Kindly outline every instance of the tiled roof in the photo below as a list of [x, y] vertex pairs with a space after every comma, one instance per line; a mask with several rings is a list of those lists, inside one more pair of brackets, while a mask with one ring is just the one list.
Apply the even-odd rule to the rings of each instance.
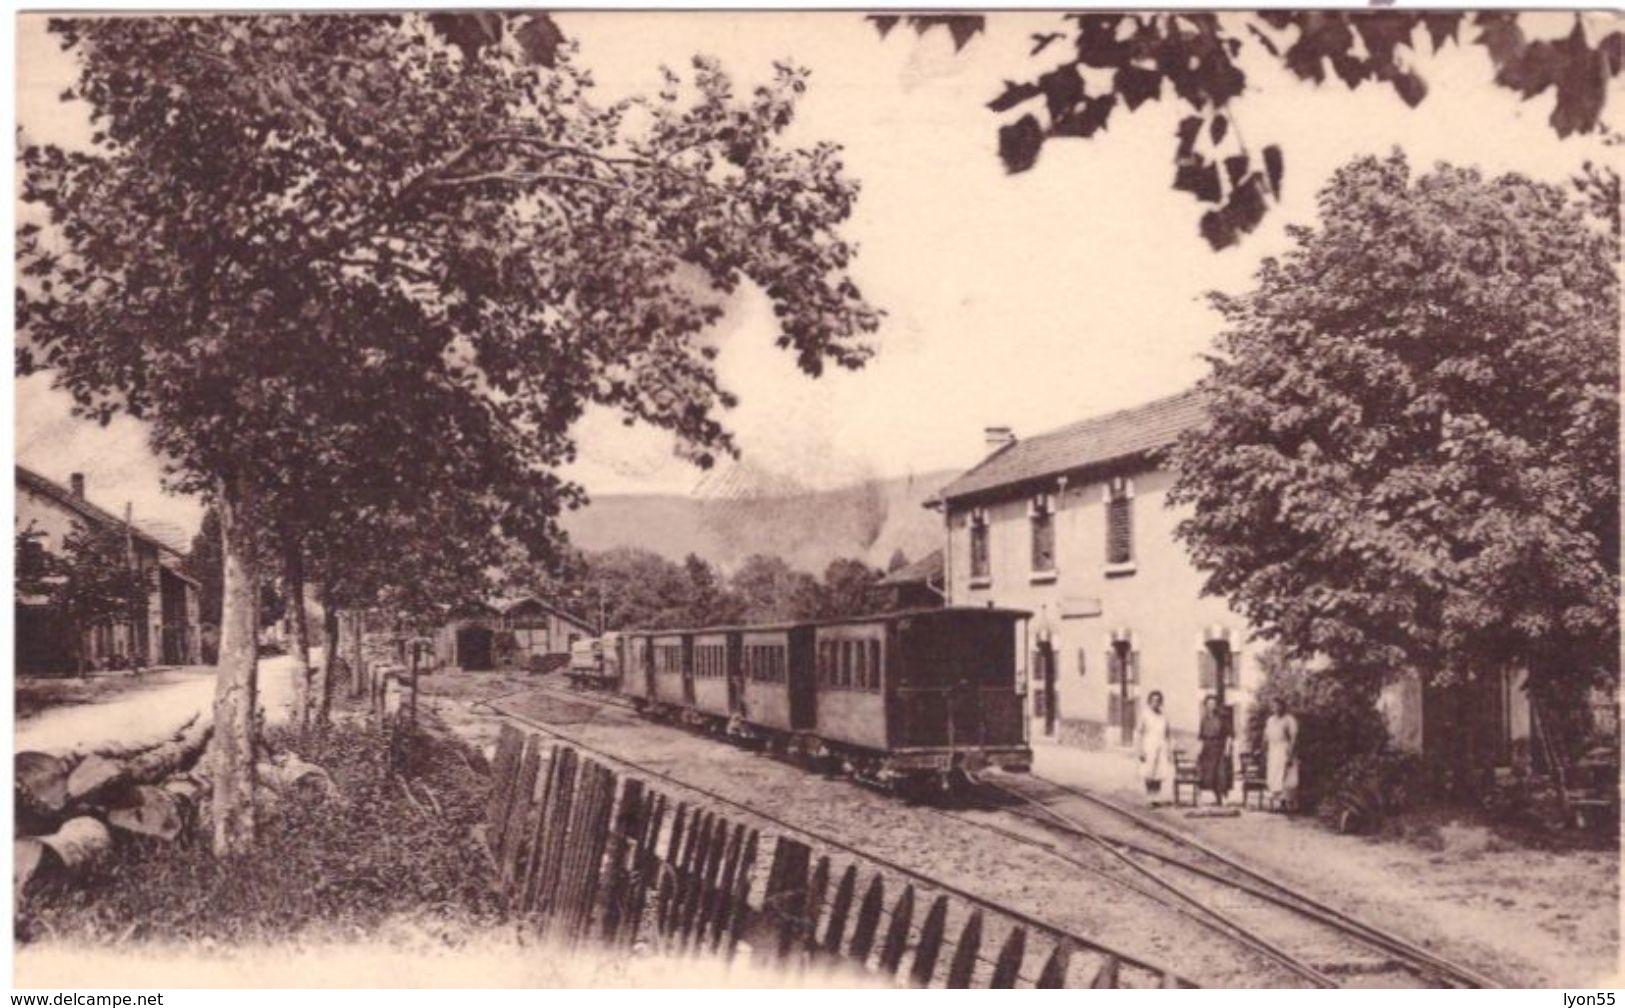
[[[15, 465], [15, 475], [18, 486], [26, 486], [49, 497], [88, 520], [103, 525], [125, 528], [126, 524], [123, 519], [81, 497], [76, 496], [70, 489], [21, 465]], [[129, 528], [136, 537], [179, 559], [183, 559], [186, 554], [171, 543], [132, 523]]]
[[1205, 422], [1205, 397], [1195, 389], [1135, 407], [1085, 419], [1049, 432], [1019, 440], [994, 453], [944, 488], [939, 495], [941, 500], [952, 500], [1031, 480], [1054, 476], [1139, 455], [1172, 444], [1181, 433]]
[[892, 587], [917, 584], [930, 584], [934, 582], [941, 582], [944, 569], [943, 551], [939, 549], [888, 574], [878, 582], [881, 586]]
[[534, 594], [519, 594], [521, 595], [498, 597], [485, 600], [484, 604], [499, 614], [506, 616], [525, 603], [533, 603], [542, 609], [588, 632], [592, 632], [594, 628], [590, 623], [545, 601]]

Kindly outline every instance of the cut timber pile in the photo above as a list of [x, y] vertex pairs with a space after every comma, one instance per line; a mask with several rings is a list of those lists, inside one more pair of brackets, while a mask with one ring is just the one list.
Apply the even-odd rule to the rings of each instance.
[[[14, 843], [14, 890], [21, 896], [52, 880], [71, 881], [110, 853], [119, 837], [145, 837], [176, 841], [197, 821], [211, 790], [205, 756], [213, 725], [201, 715], [191, 719], [166, 740], [137, 749], [106, 749], [83, 756], [22, 752], [15, 759], [15, 798], [17, 837]], [[337, 798], [337, 788], [325, 770], [284, 752], [258, 765], [260, 785], [280, 799]]]

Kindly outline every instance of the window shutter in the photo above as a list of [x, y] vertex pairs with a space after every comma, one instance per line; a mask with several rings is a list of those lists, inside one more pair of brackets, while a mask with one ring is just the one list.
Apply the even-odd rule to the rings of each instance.
[[1229, 653], [1229, 659], [1226, 666], [1226, 686], [1232, 688], [1240, 688], [1240, 678], [1239, 671], [1241, 663], [1241, 653], [1232, 648]]
[[1114, 647], [1107, 650], [1107, 684], [1119, 684], [1122, 680], [1123, 670], [1121, 657], [1118, 650]]
[[1209, 648], [1203, 646], [1198, 650], [1199, 686], [1203, 689], [1213, 689], [1216, 685], [1216, 664], [1214, 656]]
[[1077, 649], [1077, 671], [1080, 676], [1086, 675], [1086, 649], [1081, 647]]
[[1119, 726], [1121, 723], [1121, 697], [1116, 693], [1110, 693], [1108, 696], [1108, 723], [1113, 726]]
[[1134, 684], [1138, 684], [1140, 680], [1140, 656], [1139, 651], [1135, 650], [1128, 653], [1128, 681]]

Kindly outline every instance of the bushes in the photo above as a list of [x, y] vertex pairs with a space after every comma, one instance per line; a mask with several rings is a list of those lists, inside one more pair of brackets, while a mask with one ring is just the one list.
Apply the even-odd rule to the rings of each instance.
[[[385, 775], [380, 734], [360, 721], [348, 721], [298, 748], [302, 757], [327, 769], [342, 792], [339, 800], [292, 801], [263, 808], [259, 844], [251, 855], [230, 863], [216, 860], [201, 840], [189, 844], [131, 843], [114, 861], [75, 890], [32, 901], [19, 911], [18, 937], [41, 932], [90, 942], [154, 935], [168, 940], [232, 942], [367, 933], [399, 915], [426, 921], [448, 936], [499, 920], [501, 911], [491, 891], [489, 864], [470, 836], [481, 817], [488, 783], [479, 763], [442, 731], [417, 731], [402, 741], [395, 777]], [[279, 749], [293, 740], [272, 731], [268, 740]], [[403, 788], [402, 778], [414, 781], [412, 798]]]
[[1261, 751], [1263, 727], [1277, 700], [1282, 700], [1299, 721], [1299, 801], [1304, 807], [1315, 808], [1341, 786], [1338, 778], [1357, 758], [1381, 751], [1387, 739], [1386, 727], [1375, 706], [1377, 684], [1349, 683], [1326, 671], [1288, 660], [1278, 648], [1271, 648], [1259, 658], [1265, 674], [1249, 718], [1246, 735], [1255, 750]]
[[1356, 755], [1334, 773], [1318, 806], [1319, 817], [1329, 826], [1343, 833], [1361, 833], [1373, 831], [1386, 815], [1408, 809], [1427, 789], [1428, 772], [1422, 757], [1413, 754], [1382, 750]]

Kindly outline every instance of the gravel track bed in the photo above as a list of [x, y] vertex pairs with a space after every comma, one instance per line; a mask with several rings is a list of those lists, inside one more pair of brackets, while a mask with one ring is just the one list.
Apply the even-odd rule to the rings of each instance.
[[[711, 738], [650, 721], [612, 703], [537, 688], [500, 699], [501, 706], [588, 745], [817, 832], [1073, 932], [1163, 966], [1203, 986], [1303, 986], [1304, 980], [1276, 963], [1149, 898], [1033, 846], [842, 779], [827, 778]], [[1009, 924], [985, 918], [982, 957], [992, 959], [1004, 939]], [[1005, 811], [955, 813], [1008, 828], [1020, 819]], [[1036, 977], [1049, 943], [1030, 944], [1023, 976]], [[1066, 853], [1109, 872], [1106, 854], [1097, 850]], [[1074, 983], [1094, 967], [1080, 954], [1071, 972]], [[829, 852], [836, 878], [851, 856], [835, 850]], [[956, 937], [963, 918], [951, 912], [947, 934]], [[916, 923], [930, 902], [928, 896], [916, 899]], [[764, 851], [756, 868], [764, 875], [770, 859]], [[783, 830], [774, 823], [759, 823], [769, 835]], [[903, 883], [887, 881], [887, 893], [896, 893]]]

